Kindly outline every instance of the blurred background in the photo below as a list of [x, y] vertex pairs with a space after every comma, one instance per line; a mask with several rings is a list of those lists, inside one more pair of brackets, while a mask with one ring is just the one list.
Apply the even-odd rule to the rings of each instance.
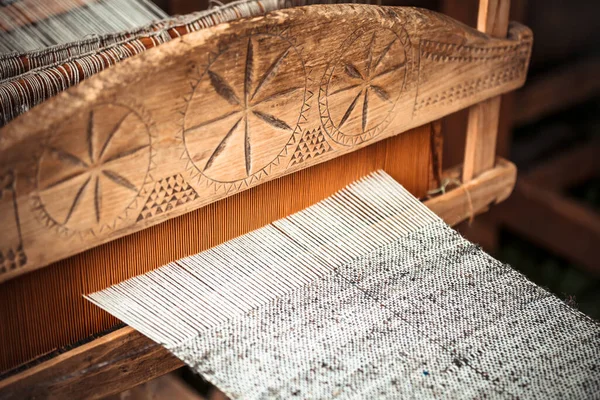
[[[501, 260], [510, 264], [534, 281], [595, 319], [600, 319], [600, 262], [597, 257], [600, 239], [600, 30], [597, 26], [597, 17], [600, 13], [600, 2], [584, 0], [511, 0], [512, 19], [528, 25], [536, 36], [528, 81], [523, 89], [503, 97], [498, 148], [498, 154], [515, 162], [519, 170], [519, 178], [514, 194], [506, 201], [470, 223], [463, 223], [458, 229], [467, 237]], [[222, 399], [223, 395], [196, 376], [183, 369], [121, 394], [117, 398], [164, 398], [198, 399], [203, 398]], [[383, 5], [419, 6], [442, 12], [470, 26], [476, 26], [478, 0], [382, 0]], [[467, 112], [461, 112], [444, 119], [444, 166], [449, 167], [462, 163]], [[208, 0], [154, 0], [170, 14], [181, 14], [208, 8]]]

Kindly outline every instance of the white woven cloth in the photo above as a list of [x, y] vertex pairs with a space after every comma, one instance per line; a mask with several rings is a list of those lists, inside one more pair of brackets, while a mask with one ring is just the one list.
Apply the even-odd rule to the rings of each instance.
[[600, 325], [462, 238], [388, 176], [380, 172], [361, 180], [321, 203], [242, 237], [89, 296], [90, 300], [166, 347], [170, 351], [232, 398], [302, 398], [319, 399], [342, 398], [600, 398]]

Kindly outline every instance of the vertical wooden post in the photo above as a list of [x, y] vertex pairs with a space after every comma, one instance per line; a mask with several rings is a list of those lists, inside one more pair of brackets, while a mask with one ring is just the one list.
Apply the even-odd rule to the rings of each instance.
[[[493, 167], [496, 151], [496, 146], [501, 100], [499, 96], [473, 106], [469, 111], [463, 170], [463, 182], [467, 182], [489, 168]], [[506, 37], [508, 28], [510, 5], [510, 0], [480, 0], [479, 4], [478, 25], [478, 30], [495, 37]]]

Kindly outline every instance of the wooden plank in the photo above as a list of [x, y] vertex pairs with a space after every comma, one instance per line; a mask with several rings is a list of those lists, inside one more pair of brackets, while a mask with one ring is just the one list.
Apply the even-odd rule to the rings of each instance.
[[76, 348], [0, 382], [0, 400], [11, 399], [42, 398], [53, 399], [97, 399], [118, 393], [183, 366], [182, 362], [171, 354], [163, 347], [129, 327], [125, 327], [89, 343]]
[[[473, 220], [475, 216], [489, 211], [490, 207], [503, 201], [511, 194], [516, 178], [516, 167], [511, 163], [498, 157], [496, 167], [483, 173], [479, 177], [464, 184], [458, 188], [451, 184], [452, 192], [456, 199], [449, 201], [441, 198], [429, 200], [426, 204], [452, 226], [475, 243], [479, 244], [487, 251], [492, 252], [496, 250], [498, 239], [498, 231], [495, 220], [488, 218], [489, 214], [485, 214]], [[458, 182], [462, 174], [462, 165], [444, 171], [443, 179], [449, 182]], [[481, 183], [482, 179], [486, 183]]]
[[593, 57], [559, 67], [529, 82], [527, 86], [518, 92], [514, 116], [514, 124], [521, 125], [533, 122], [543, 117], [583, 102], [600, 94], [600, 80], [597, 73], [600, 69], [600, 57]]
[[[508, 161], [498, 158], [495, 167], [481, 174], [476, 178], [444, 194], [427, 201], [424, 203], [447, 223], [453, 226], [478, 214], [487, 211], [489, 207], [505, 200], [512, 192], [516, 179], [516, 167]], [[460, 173], [460, 167], [456, 167], [445, 173], [446, 178], [455, 179]]]
[[[10, 377], [0, 382], [0, 400], [31, 398], [98, 398], [123, 391], [134, 386], [169, 372], [183, 365], [164, 348], [129, 327], [125, 327]], [[469, 218], [472, 213], [477, 214], [506, 198], [513, 188], [516, 176], [516, 169], [514, 164], [499, 158], [496, 167], [462, 186], [425, 202], [427, 206], [452, 225]], [[454, 168], [447, 176], [460, 176], [460, 168]]]
[[479, 0], [479, 7], [477, 29], [493, 37], [505, 38], [507, 34], [509, 21], [510, 9], [511, 4], [510, 0]]
[[[515, 111], [517, 92], [512, 92], [502, 96], [499, 118], [498, 133], [496, 141], [496, 156], [512, 160], [510, 153], [512, 143], [513, 117]], [[525, 21], [527, 17], [527, 0], [512, 0], [510, 8], [510, 20], [517, 21]], [[494, 230], [492, 227], [488, 230]]]
[[[266, 181], [332, 159], [523, 85], [531, 48], [531, 31], [515, 24], [508, 39], [493, 39], [430, 11], [407, 8], [386, 8], [362, 5], [324, 5], [284, 10], [191, 33], [123, 61], [32, 109], [0, 130], [0, 177], [12, 175], [13, 207], [4, 207], [0, 220], [17, 219], [18, 229], [1, 231], [0, 251], [18, 257], [0, 276], [1, 282], [79, 252], [170, 219]], [[156, 183], [178, 175], [196, 194], [164, 209], [151, 198]]]
[[434, 190], [440, 187], [442, 182], [443, 164], [443, 145], [444, 139], [442, 131], [442, 125], [441, 121], [437, 121], [431, 124], [430, 145], [430, 155], [431, 155], [429, 164], [430, 168], [429, 190]]
[[[467, 182], [493, 166], [496, 152], [496, 141], [498, 133], [498, 126], [500, 113], [501, 97], [496, 97], [480, 103], [470, 109], [467, 125], [467, 132], [463, 173], [463, 182]], [[510, 0], [479, 0], [478, 30], [495, 37], [506, 37], [508, 27], [510, 7]]]
[[600, 215], [587, 207], [552, 190], [540, 187], [524, 179], [520, 179], [516, 186], [514, 194], [502, 206], [497, 208], [494, 215], [500, 223], [505, 225], [515, 232], [522, 235], [529, 240], [546, 248], [556, 254], [576, 263], [595, 276], [600, 276], [600, 267], [597, 250], [600, 245]]
[[496, 144], [499, 122], [501, 101], [501, 97], [496, 97], [477, 104], [470, 108], [468, 116], [463, 174], [462, 181], [467, 182], [493, 166], [496, 152]]
[[[495, 255], [499, 246], [499, 231], [488, 214], [480, 216], [473, 221], [464, 222], [455, 228], [469, 240], [482, 246], [485, 251]], [[445, 119], [445, 131], [447, 147], [445, 155], [452, 165], [464, 162], [466, 131], [467, 133], [468, 109]], [[498, 131], [496, 139], [496, 154], [490, 154], [485, 157], [498, 157], [509, 158], [512, 139], [513, 117], [515, 110], [516, 93], [512, 92], [502, 96], [499, 118]], [[470, 26], [476, 26], [477, 16], [477, 0], [443, 0], [444, 13]], [[510, 20], [525, 21], [527, 0], [512, 0], [510, 10]]]
[[[116, 395], [108, 396], [104, 400], [159, 400], [169, 400], [173, 399], [182, 400], [208, 400], [198, 393], [178, 376], [174, 373], [170, 373], [154, 379], [120, 393]], [[209, 396], [211, 400], [216, 400], [214, 396]]]
[[555, 191], [561, 191], [582, 183], [596, 176], [600, 175], [600, 157], [598, 157], [598, 151], [600, 148], [600, 140], [593, 140], [593, 141], [580, 144], [572, 148], [566, 150], [562, 153], [549, 160], [544, 161], [531, 169], [525, 176], [528, 182], [544, 188]]
[[[443, 119], [445, 140], [444, 144], [444, 157], [445, 165], [449, 167], [464, 162], [464, 157], [468, 115], [468, 110], [462, 110]], [[496, 155], [505, 158], [511, 158], [509, 155], [515, 98], [515, 91], [502, 96], [502, 101], [496, 149]], [[478, 0], [442, 0], [440, 7], [443, 13], [470, 26], [476, 26], [478, 15]], [[526, 21], [526, 0], [512, 0], [510, 10], [510, 19], [514, 21]]]

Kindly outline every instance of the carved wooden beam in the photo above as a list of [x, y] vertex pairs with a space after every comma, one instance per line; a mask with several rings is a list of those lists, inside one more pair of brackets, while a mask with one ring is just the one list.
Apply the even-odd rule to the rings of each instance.
[[532, 43], [531, 31], [514, 24], [507, 39], [494, 39], [436, 13], [416, 9], [350, 5], [322, 5], [285, 10], [192, 33], [138, 55], [102, 72], [24, 114], [0, 130], [0, 220], [7, 221], [0, 235], [0, 282], [100, 244], [156, 224], [258, 184], [335, 157], [431, 121], [491, 97], [514, 89], [524, 84]]

